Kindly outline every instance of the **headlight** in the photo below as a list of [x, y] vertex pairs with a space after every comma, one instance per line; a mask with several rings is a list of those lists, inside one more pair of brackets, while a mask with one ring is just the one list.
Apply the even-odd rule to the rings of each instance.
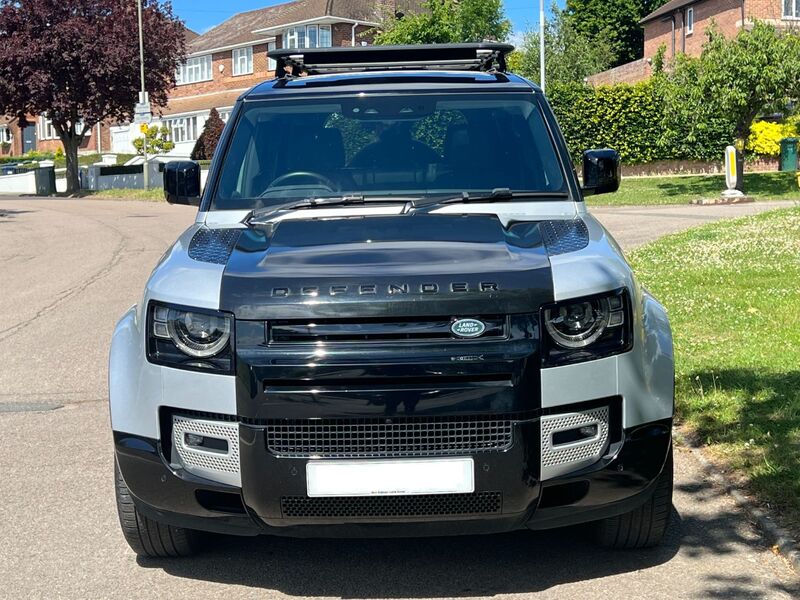
[[543, 308], [542, 315], [543, 324], [547, 335], [543, 337], [543, 360], [546, 366], [595, 359], [629, 350], [631, 341], [630, 328], [630, 304], [626, 290], [619, 290], [612, 293], [560, 302]]
[[179, 307], [152, 303], [149, 310], [148, 327], [148, 354], [152, 362], [193, 369], [230, 371], [232, 366], [231, 335], [233, 318], [229, 315], [216, 311]]

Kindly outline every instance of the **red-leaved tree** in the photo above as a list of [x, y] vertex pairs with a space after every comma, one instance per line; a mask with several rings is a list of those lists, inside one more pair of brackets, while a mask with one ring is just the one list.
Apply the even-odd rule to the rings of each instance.
[[[132, 0], [0, 0], [0, 114], [16, 115], [24, 119], [24, 114], [45, 115], [52, 120], [53, 127], [64, 147], [67, 163], [67, 191], [72, 193], [78, 190], [78, 150], [87, 132], [102, 120], [125, 121], [131, 119], [140, 86], [137, 2]], [[173, 15], [171, 3], [158, 0], [143, 0], [145, 83], [153, 105], [166, 106], [168, 92], [175, 84], [176, 67], [185, 57], [184, 24]]]

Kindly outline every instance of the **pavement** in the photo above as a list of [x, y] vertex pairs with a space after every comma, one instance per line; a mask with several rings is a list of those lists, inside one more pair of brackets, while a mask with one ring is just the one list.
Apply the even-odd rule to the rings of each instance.
[[[593, 547], [586, 527], [479, 537], [391, 540], [315, 540], [213, 537], [210, 551], [193, 560], [139, 560], [126, 545], [119, 530], [112, 486], [112, 446], [107, 407], [106, 361], [110, 337], [118, 317], [139, 298], [150, 270], [179, 233], [193, 221], [195, 209], [142, 202], [0, 198], [0, 598], [53, 598], [206, 597], [247, 598], [320, 597], [331, 598], [695, 598], [800, 598], [800, 580], [781, 557], [775, 555], [730, 497], [713, 485], [689, 450], [678, 448], [673, 520], [664, 546], [649, 551], [609, 552]], [[599, 208], [594, 211], [626, 250], [669, 233], [717, 219], [751, 214], [787, 204], [762, 203], [736, 206]]]

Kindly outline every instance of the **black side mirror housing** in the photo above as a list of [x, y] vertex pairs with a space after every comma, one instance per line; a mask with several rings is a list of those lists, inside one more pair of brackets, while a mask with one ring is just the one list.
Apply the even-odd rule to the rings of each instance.
[[171, 204], [200, 206], [201, 196], [201, 174], [200, 165], [193, 161], [174, 161], [165, 164], [163, 173], [164, 193], [166, 201]]
[[595, 195], [615, 192], [619, 189], [621, 177], [621, 160], [617, 151], [610, 149], [598, 149], [586, 151], [583, 156], [583, 186], [582, 190], [584, 195]]

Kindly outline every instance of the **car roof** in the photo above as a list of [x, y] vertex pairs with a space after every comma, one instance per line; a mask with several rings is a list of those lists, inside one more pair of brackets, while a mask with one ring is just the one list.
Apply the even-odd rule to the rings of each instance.
[[367, 84], [372, 91], [400, 89], [404, 91], [428, 89], [445, 90], [459, 88], [473, 89], [477, 86], [484, 90], [490, 88], [494, 91], [540, 91], [537, 87], [521, 77], [507, 73], [506, 56], [513, 50], [513, 46], [494, 42], [483, 42], [470, 44], [443, 44], [404, 46], [377, 46], [307, 49], [277, 49], [269, 52], [269, 57], [276, 61], [276, 72], [284, 76], [258, 85], [244, 95], [244, 99], [254, 99], [274, 94], [328, 92], [350, 93], [357, 87], [361, 92]]

